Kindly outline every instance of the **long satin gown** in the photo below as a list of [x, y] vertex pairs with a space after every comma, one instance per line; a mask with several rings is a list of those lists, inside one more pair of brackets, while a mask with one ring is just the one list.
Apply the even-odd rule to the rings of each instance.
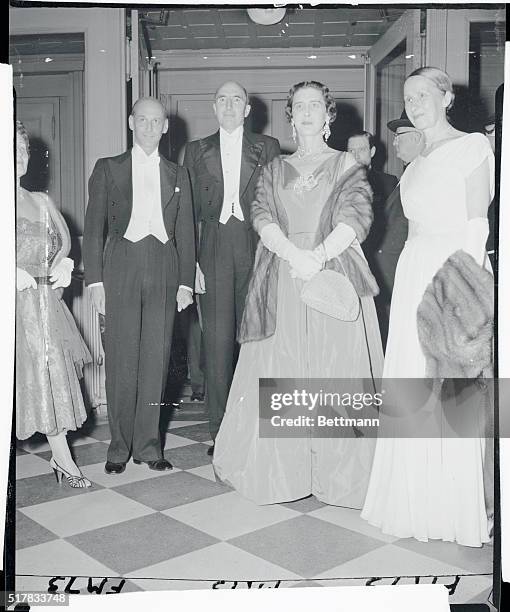
[[[388, 340], [384, 368], [384, 378], [424, 378], [426, 370], [426, 361], [418, 338], [417, 310], [427, 286], [449, 256], [464, 246], [467, 220], [467, 177], [487, 159], [489, 163], [491, 184], [486, 186], [488, 192], [494, 190], [494, 159], [488, 140], [482, 134], [468, 134], [442, 144], [425, 157], [420, 156], [408, 166], [401, 180], [401, 194], [404, 212], [409, 221], [409, 235], [398, 262], [392, 298]], [[478, 438], [379, 438], [377, 443], [367, 496], [361, 516], [385, 533], [402, 538], [413, 537], [421, 541], [440, 539], [470, 546], [480, 546], [489, 540], [483, 481], [484, 440], [482, 430]]]
[[[242, 345], [222, 424], [216, 440], [213, 464], [218, 477], [258, 504], [268, 504], [295, 500], [312, 494], [325, 503], [360, 509], [365, 496], [375, 443], [375, 438], [259, 438], [258, 378], [368, 378], [381, 376], [383, 355], [373, 298], [362, 298], [362, 313], [355, 322], [340, 321], [307, 307], [299, 298], [303, 281], [291, 277], [288, 263], [280, 259], [278, 284], [276, 333], [263, 340], [246, 343]], [[317, 229], [322, 208], [335, 184], [335, 180], [345, 169], [337, 152], [308, 174], [307, 182], [289, 161], [284, 161], [283, 181], [278, 188], [289, 222], [289, 239], [300, 248], [311, 248]]]
[[[87, 418], [79, 381], [83, 366], [92, 360], [91, 356], [64, 301], [60, 297], [61, 291], [53, 289], [47, 280], [52, 264], [62, 247], [62, 239], [57, 227], [46, 209], [44, 221], [34, 221], [21, 217], [17, 218], [17, 266], [38, 279], [37, 289], [30, 288], [16, 292], [16, 437], [23, 440], [38, 432], [49, 435], [79, 428]], [[41, 206], [45, 206], [43, 194], [32, 194], [41, 198]]]

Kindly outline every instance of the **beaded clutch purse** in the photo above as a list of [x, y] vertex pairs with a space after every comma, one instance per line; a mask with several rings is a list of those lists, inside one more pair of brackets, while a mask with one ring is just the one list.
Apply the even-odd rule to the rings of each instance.
[[301, 300], [310, 307], [322, 313], [343, 321], [353, 321], [357, 320], [360, 310], [360, 300], [352, 284], [346, 276], [333, 270], [326, 269], [319, 272], [310, 280], [305, 283], [301, 292]]

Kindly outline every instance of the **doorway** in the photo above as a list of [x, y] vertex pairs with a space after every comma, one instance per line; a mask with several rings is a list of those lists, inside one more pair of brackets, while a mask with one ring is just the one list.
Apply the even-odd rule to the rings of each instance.
[[10, 57], [14, 72], [14, 87], [16, 95], [16, 118], [22, 121], [30, 136], [31, 155], [28, 170], [22, 184], [28, 189], [45, 192], [64, 216], [72, 235], [74, 246], [83, 232], [85, 203], [84, 166], [83, 154], [84, 148], [83, 101], [84, 38], [82, 34], [64, 35], [22, 35], [10, 37]]
[[22, 186], [30, 191], [47, 192], [58, 207], [61, 201], [60, 144], [60, 112], [59, 98], [55, 96], [36, 98], [19, 98], [16, 107], [16, 118], [21, 121], [30, 135], [30, 158], [27, 173], [21, 180]]
[[74, 316], [79, 329], [83, 332], [84, 324], [82, 304], [83, 287], [81, 269], [81, 241], [83, 233], [85, 206], [84, 160], [83, 82], [84, 60], [84, 35], [80, 33], [70, 34], [37, 34], [12, 36], [10, 40], [10, 59], [13, 66], [13, 81], [16, 99], [16, 119], [21, 121], [29, 134], [30, 148], [30, 159], [26, 175], [21, 180], [22, 186], [31, 191], [46, 193], [63, 216], [71, 234], [71, 251], [69, 255], [75, 262], [75, 271], [71, 284], [64, 292], [64, 299]]

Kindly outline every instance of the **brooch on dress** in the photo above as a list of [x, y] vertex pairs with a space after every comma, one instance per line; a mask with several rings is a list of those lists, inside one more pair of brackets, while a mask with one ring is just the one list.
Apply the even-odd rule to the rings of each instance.
[[317, 178], [314, 174], [310, 174], [306, 176], [300, 175], [296, 181], [294, 185], [294, 190], [299, 193], [301, 193], [304, 191], [309, 191], [313, 189], [317, 186], [318, 182]]

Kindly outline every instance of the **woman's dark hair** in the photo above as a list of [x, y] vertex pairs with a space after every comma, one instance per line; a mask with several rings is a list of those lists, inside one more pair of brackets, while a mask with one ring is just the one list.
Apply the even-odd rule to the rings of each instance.
[[29, 137], [25, 127], [21, 121], [17, 120], [16, 123], [16, 137], [24, 142], [28, 154], [30, 152], [29, 141]]
[[286, 116], [290, 123], [292, 119], [292, 106], [295, 93], [301, 89], [306, 88], [314, 88], [321, 92], [326, 106], [326, 111], [329, 117], [329, 122], [331, 123], [335, 120], [337, 112], [336, 111], [336, 101], [330, 93], [329, 88], [320, 82], [311, 80], [312, 81], [303, 81], [292, 86], [292, 87], [289, 91], [287, 98], [287, 102], [285, 110]]

